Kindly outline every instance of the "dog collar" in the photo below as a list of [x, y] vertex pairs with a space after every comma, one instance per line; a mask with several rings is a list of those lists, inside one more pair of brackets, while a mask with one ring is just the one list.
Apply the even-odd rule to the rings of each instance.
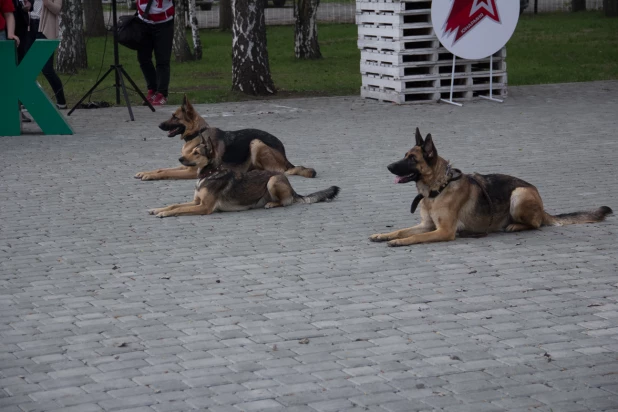
[[208, 129], [208, 127], [205, 127], [201, 129], [196, 133], [189, 135], [183, 137], [183, 138], [185, 141], [189, 141], [199, 136], [202, 136], [202, 133]]
[[[463, 175], [459, 169], [451, 169], [450, 164], [447, 168], [447, 173], [449, 176], [449, 178], [446, 183], [445, 183], [436, 190], [429, 191], [429, 198], [434, 198], [440, 195], [443, 190], [449, 185], [449, 183], [460, 179]], [[424, 195], [419, 193], [414, 199], [411, 205], [411, 213], [413, 214], [417, 208], [419, 203], [424, 197]]]

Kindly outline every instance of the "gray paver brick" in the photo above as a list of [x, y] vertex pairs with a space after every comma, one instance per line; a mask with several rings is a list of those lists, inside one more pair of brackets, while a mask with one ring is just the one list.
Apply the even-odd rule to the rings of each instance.
[[73, 387], [64, 388], [46, 391], [35, 392], [28, 395], [35, 401], [43, 402], [49, 400], [53, 400], [64, 397], [69, 397], [76, 396], [80, 395], [84, 393], [81, 389]]
[[112, 399], [97, 403], [107, 411], [113, 411], [135, 407], [146, 406], [152, 405], [156, 402], [153, 397], [148, 395], [142, 394], [143, 395], [131, 396], [126, 397], [119, 399]]
[[[618, 194], [614, 176], [618, 82], [606, 82], [510, 88], [510, 98], [502, 105], [476, 101], [456, 110], [445, 105], [397, 106], [346, 97], [197, 105], [210, 124], [226, 129], [261, 128], [283, 139], [291, 162], [317, 168], [317, 179], [289, 178], [297, 192], [305, 194], [337, 183], [343, 190], [334, 203], [161, 220], [145, 214], [147, 208], [183, 201], [192, 195], [193, 181], [140, 182], [132, 178], [136, 171], [175, 165], [180, 141], [163, 136], [155, 126], [172, 112], [171, 106], [153, 113], [136, 106], [136, 122], [126, 122], [126, 108], [74, 112], [70, 119], [79, 135], [0, 138], [0, 312], [0, 410], [25, 410], [240, 411], [238, 405], [256, 410], [336, 411], [493, 410], [557, 410], [608, 411], [618, 406], [617, 367], [618, 306], [615, 216], [600, 224], [563, 227], [397, 249], [367, 241], [368, 234], [413, 225], [419, 216], [407, 213], [415, 187], [394, 184], [385, 166], [410, 148], [413, 127], [432, 133], [441, 154], [465, 172], [513, 174], [537, 186], [550, 213], [561, 213], [615, 203]], [[24, 125], [32, 133], [37, 125]]]
[[334, 412], [346, 409], [355, 405], [350, 400], [346, 399], [336, 399], [334, 400], [325, 401], [321, 402], [311, 403], [309, 405], [316, 410], [320, 412]]

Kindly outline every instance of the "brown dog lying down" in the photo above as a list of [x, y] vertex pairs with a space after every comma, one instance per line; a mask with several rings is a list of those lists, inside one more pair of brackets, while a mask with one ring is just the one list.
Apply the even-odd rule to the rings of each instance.
[[[306, 196], [299, 195], [295, 192], [284, 174], [265, 170], [252, 170], [246, 173], [224, 168], [222, 163], [212, 155], [213, 147], [212, 141], [207, 138], [190, 153], [180, 159], [181, 163], [189, 167], [196, 167], [198, 171], [198, 178], [192, 202], [149, 210], [149, 213], [161, 217], [188, 215], [205, 215], [220, 211], [238, 211], [256, 208], [269, 208], [286, 206], [297, 203], [314, 203], [333, 200], [339, 192], [339, 187], [335, 186]], [[251, 145], [262, 145], [260, 141], [254, 140]]]
[[[209, 137], [214, 149], [211, 155], [217, 158], [225, 168], [241, 172], [245, 172], [252, 169], [265, 170], [312, 178], [316, 176], [315, 170], [301, 166], [295, 166], [287, 159], [283, 143], [276, 137], [264, 131], [256, 129], [246, 129], [235, 131], [225, 131], [210, 126], [195, 110], [185, 95], [182, 105], [174, 113], [170, 119], [160, 124], [159, 128], [168, 132], [169, 137], [180, 135], [184, 142], [181, 152], [182, 156], [187, 156], [196, 147], [202, 143], [202, 137]], [[183, 165], [179, 167], [137, 173], [134, 177], [143, 180], [182, 179], [195, 179], [197, 175], [197, 167]], [[251, 144], [258, 141], [262, 144]]]
[[606, 205], [592, 211], [577, 212], [552, 216], [544, 211], [543, 202], [535, 186], [515, 177], [498, 174], [482, 175], [476, 174], [468, 175], [452, 168], [448, 162], [439, 156], [430, 134], [424, 140], [417, 127], [416, 132], [416, 145], [406, 153], [403, 159], [388, 166], [388, 170], [397, 176], [396, 183], [415, 182], [419, 193], [412, 205], [412, 213], [420, 203], [421, 211], [421, 223], [413, 227], [383, 234], [374, 234], [369, 239], [373, 241], [389, 241], [388, 246], [401, 246], [422, 243], [454, 240], [458, 231], [472, 233], [485, 233], [503, 230], [509, 232], [536, 229], [544, 225], [556, 226], [579, 223], [592, 223], [601, 221], [613, 211]]

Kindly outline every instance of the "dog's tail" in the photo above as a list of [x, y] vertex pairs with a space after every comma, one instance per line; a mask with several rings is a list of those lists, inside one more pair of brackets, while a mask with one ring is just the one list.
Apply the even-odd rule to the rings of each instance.
[[333, 199], [339, 194], [340, 188], [336, 186], [332, 186], [327, 189], [323, 190], [310, 194], [306, 196], [297, 195], [295, 199], [295, 203], [304, 203], [308, 204], [312, 203], [316, 203], [325, 201], [329, 201]]
[[316, 176], [316, 172], [314, 169], [301, 166], [295, 166], [288, 161], [286, 158], [287, 163], [286, 168], [285, 175], [297, 175], [302, 176], [308, 178], [313, 178]]
[[583, 223], [593, 223], [603, 221], [606, 216], [613, 213], [612, 209], [606, 206], [604, 206], [592, 211], [582, 211], [570, 213], [555, 215], [555, 216], [545, 213], [543, 220], [543, 225], [550, 226], [558, 226]]

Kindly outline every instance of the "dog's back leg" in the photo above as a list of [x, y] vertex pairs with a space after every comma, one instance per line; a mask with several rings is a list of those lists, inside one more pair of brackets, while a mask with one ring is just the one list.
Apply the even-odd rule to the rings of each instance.
[[296, 166], [292, 165], [288, 160], [288, 168], [285, 172], [286, 175], [297, 175], [302, 176], [308, 178], [314, 178], [317, 174], [315, 170], [311, 168], [307, 168], [303, 166]]
[[297, 196], [285, 175], [277, 175], [270, 178], [267, 184], [267, 189], [272, 200], [266, 204], [264, 208], [284, 207], [293, 203], [296, 196]]
[[514, 190], [511, 195], [510, 202], [510, 215], [512, 222], [504, 230], [510, 232], [538, 229], [542, 225], [544, 213], [543, 204], [542, 200], [536, 188], [532, 187], [521, 187]]
[[258, 139], [254, 139], [250, 144], [250, 148], [251, 164], [253, 169], [258, 169], [276, 172], [283, 173], [287, 170], [286, 164], [287, 162], [285, 156], [280, 152], [268, 146]]
[[286, 157], [284, 153], [272, 148], [264, 143], [260, 139], [256, 139], [251, 142], [251, 146], [250, 150], [251, 154], [251, 162], [253, 167], [259, 169], [284, 173], [287, 175], [297, 175], [305, 177], [312, 178], [316, 176], [315, 170], [301, 166], [294, 166]]

